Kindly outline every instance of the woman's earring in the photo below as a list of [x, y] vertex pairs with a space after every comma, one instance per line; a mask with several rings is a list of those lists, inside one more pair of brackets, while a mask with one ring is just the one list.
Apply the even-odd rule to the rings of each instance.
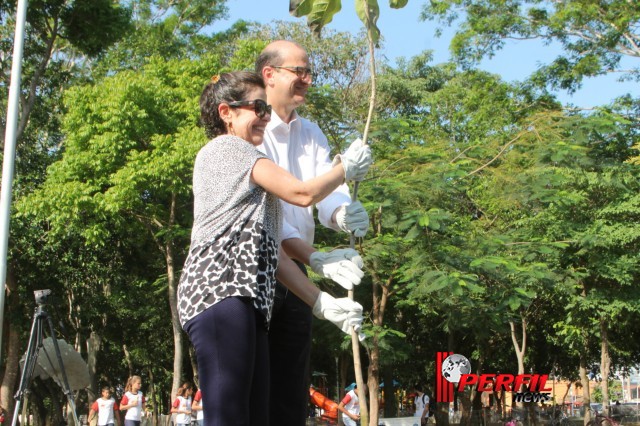
[[235, 132], [233, 128], [232, 122], [230, 120], [227, 124], [228, 133], [234, 136], [235, 136]]

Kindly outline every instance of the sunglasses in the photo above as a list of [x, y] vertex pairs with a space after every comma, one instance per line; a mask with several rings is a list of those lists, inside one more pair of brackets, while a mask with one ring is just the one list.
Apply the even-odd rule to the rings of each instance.
[[237, 101], [229, 102], [228, 105], [234, 108], [248, 106], [253, 106], [253, 109], [257, 117], [261, 119], [265, 117], [268, 113], [270, 115], [272, 111], [272, 106], [267, 104], [264, 100], [257, 99], [250, 101]]
[[293, 66], [271, 66], [272, 68], [279, 69], [284, 69], [293, 73], [299, 78], [304, 79], [308, 77], [312, 77], [312, 69], [307, 67]]

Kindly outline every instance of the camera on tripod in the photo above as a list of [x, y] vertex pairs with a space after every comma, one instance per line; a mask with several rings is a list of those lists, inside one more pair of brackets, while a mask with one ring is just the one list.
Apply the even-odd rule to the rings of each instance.
[[34, 295], [36, 304], [41, 305], [46, 304], [49, 296], [51, 295], [51, 290], [49, 289], [45, 289], [43, 290], [38, 290], [34, 291]]

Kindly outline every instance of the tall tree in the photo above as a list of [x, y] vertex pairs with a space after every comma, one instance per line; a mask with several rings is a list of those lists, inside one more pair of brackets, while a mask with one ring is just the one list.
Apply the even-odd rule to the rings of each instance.
[[[130, 11], [118, 2], [107, 0], [52, 1], [41, 0], [30, 3], [25, 30], [25, 43], [23, 55], [22, 80], [17, 132], [16, 178], [14, 188], [14, 200], [31, 191], [43, 178], [45, 168], [54, 158], [62, 137], [59, 130], [59, 121], [62, 113], [60, 97], [70, 82], [81, 76], [81, 64], [97, 56], [121, 37], [129, 28]], [[11, 269], [18, 263], [25, 252], [32, 252], [40, 232], [36, 227], [16, 225], [12, 230], [12, 241], [21, 241], [28, 245], [19, 249], [10, 246], [10, 257], [8, 261], [7, 298], [9, 321], [5, 322], [8, 337], [6, 351], [5, 367], [0, 394], [0, 404], [11, 412], [13, 391], [15, 387], [19, 370], [20, 342], [26, 327], [20, 322], [21, 296], [25, 294], [24, 289], [32, 287]], [[15, 12], [16, 2], [3, 0], [0, 4], [0, 41], [3, 53], [11, 52], [15, 25]], [[11, 61], [9, 54], [2, 54], [0, 58], [0, 71], [5, 93], [9, 89]], [[3, 96], [0, 105], [4, 114], [7, 96]], [[24, 302], [31, 306], [31, 297]], [[6, 121], [3, 114], [3, 129]], [[35, 273], [35, 268], [27, 274]]]
[[520, 40], [539, 39], [548, 44], [554, 42], [559, 43], [564, 49], [555, 60], [536, 73], [536, 79], [541, 83], [573, 91], [579, 87], [584, 78], [611, 73], [619, 73], [624, 78], [640, 80], [640, 73], [637, 66], [627, 70], [624, 58], [640, 59], [640, 5], [636, 2], [624, 0], [596, 1], [569, 0], [560, 2], [544, 0], [434, 0], [425, 5], [421, 17], [426, 20], [437, 20], [445, 27], [460, 23], [451, 43], [451, 49], [455, 58], [468, 66], [478, 63], [481, 59], [492, 56], [510, 39]]
[[220, 64], [214, 56], [202, 61], [164, 61], [158, 58], [152, 60], [140, 71], [122, 72], [94, 84], [69, 90], [66, 100], [69, 110], [64, 122], [67, 136], [63, 158], [50, 167], [48, 177], [43, 186], [25, 201], [24, 208], [49, 224], [48, 238], [73, 230], [89, 245], [103, 246], [116, 237], [123, 238], [125, 232], [149, 239], [163, 258], [164, 272], [156, 270], [156, 279], [164, 277], [171, 315], [174, 346], [173, 384], [177, 388], [180, 384], [183, 367], [183, 335], [178, 321], [176, 299], [177, 273], [187, 247], [191, 220], [190, 195], [192, 163], [196, 153], [206, 140], [198, 126], [198, 100], [203, 83]]

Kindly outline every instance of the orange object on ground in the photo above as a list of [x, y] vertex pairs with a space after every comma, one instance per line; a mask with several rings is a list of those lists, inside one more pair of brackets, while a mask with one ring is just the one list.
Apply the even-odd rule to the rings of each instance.
[[317, 406], [321, 408], [324, 412], [321, 417], [331, 421], [336, 421], [338, 416], [338, 403], [330, 399], [314, 389], [312, 386], [309, 390], [310, 397], [310, 401]]

